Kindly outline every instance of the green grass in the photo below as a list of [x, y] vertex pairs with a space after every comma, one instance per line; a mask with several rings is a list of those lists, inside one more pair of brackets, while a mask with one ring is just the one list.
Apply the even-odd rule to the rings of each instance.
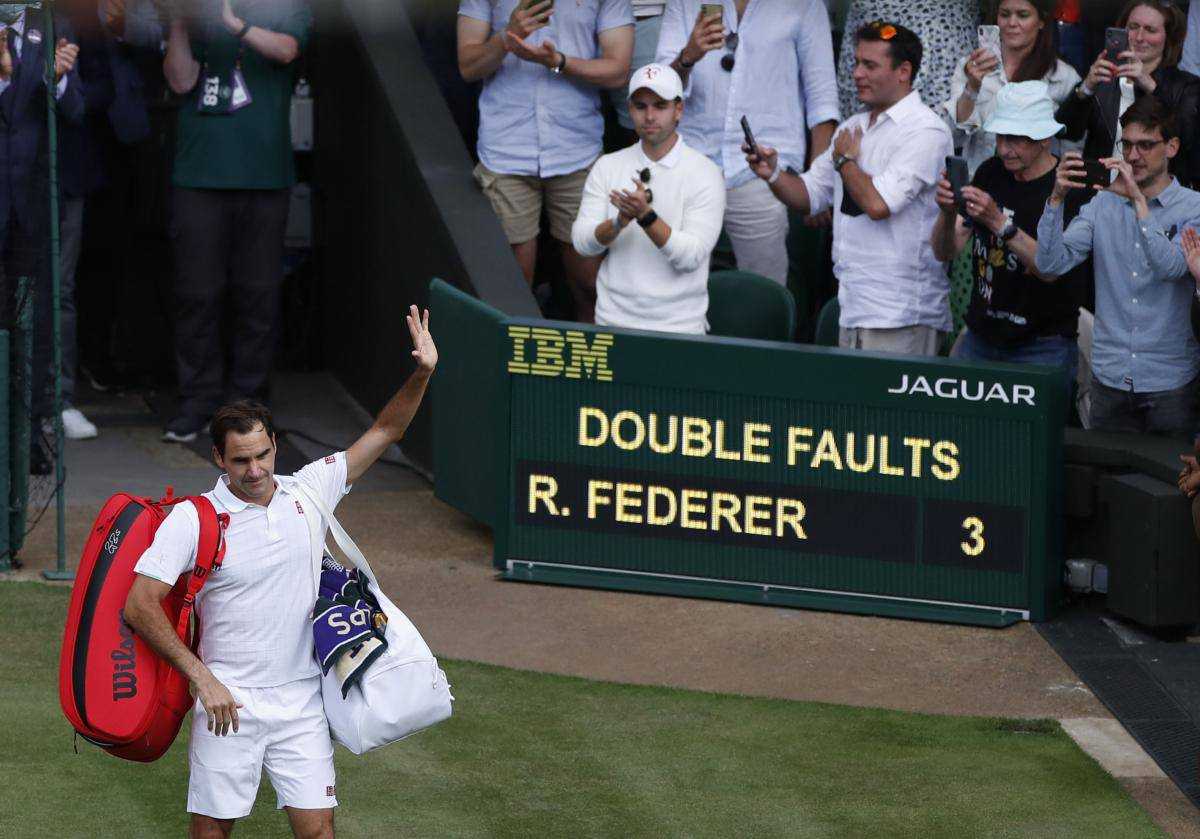
[[[431, 731], [361, 758], [338, 750], [339, 834], [347, 837], [542, 836], [717, 836], [1122, 837], [1161, 835], [1138, 806], [1052, 722], [1016, 725], [1006, 720], [940, 717], [612, 684], [450, 661], [444, 663], [458, 700], [454, 718]], [[146, 766], [120, 761], [81, 741], [78, 755], [57, 701], [57, 659], [67, 599], [66, 589], [15, 583], [0, 586], [0, 836], [135, 837], [183, 836], [186, 828], [186, 734], [161, 761]], [[241, 836], [287, 836], [286, 818], [273, 810], [274, 796], [265, 777], [255, 811], [237, 830]]]

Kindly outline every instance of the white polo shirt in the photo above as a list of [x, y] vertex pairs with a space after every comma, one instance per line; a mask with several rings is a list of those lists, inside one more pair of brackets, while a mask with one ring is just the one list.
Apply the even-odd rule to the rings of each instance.
[[[332, 509], [347, 492], [345, 452], [312, 462], [292, 476], [276, 476], [276, 490], [267, 508], [241, 501], [228, 488], [226, 475], [221, 475], [212, 491], [204, 493], [218, 512], [230, 514], [223, 565], [208, 580], [197, 597], [196, 611], [202, 628], [198, 656], [223, 684], [244, 687], [271, 687], [317, 675], [320, 671], [314, 657], [311, 616], [318, 590], [313, 561], [314, 543], [306, 518], [320, 513], [307, 509], [288, 488], [291, 481], [299, 481]], [[177, 504], [155, 534], [153, 542], [136, 564], [135, 572], [171, 585], [194, 566], [199, 535], [199, 518], [192, 503]]]
[[[572, 234], [575, 250], [586, 257], [606, 254], [598, 274], [595, 324], [679, 333], [704, 334], [707, 330], [709, 259], [721, 231], [725, 210], [725, 182], [719, 168], [705, 156], [687, 146], [680, 136], [669, 153], [657, 162], [648, 159], [640, 142], [599, 159], [589, 174]], [[612, 190], [633, 190], [635, 176], [649, 168], [654, 210], [673, 230], [664, 247], [659, 249], [640, 226], [631, 221], [605, 250], [594, 235], [597, 227], [607, 219], [617, 219], [618, 211], [609, 201]]]

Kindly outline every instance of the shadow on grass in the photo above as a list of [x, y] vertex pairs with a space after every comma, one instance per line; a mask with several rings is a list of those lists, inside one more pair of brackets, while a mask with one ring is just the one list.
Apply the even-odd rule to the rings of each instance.
[[[456, 661], [443, 661], [458, 700], [454, 718], [433, 730], [360, 758], [337, 750], [340, 837], [407, 836], [960, 836], [1134, 837], [1162, 835], [1112, 778], [1075, 746], [1054, 721], [942, 717], [587, 681]], [[181, 836], [186, 832], [186, 730], [166, 757], [149, 766], [122, 762], [81, 741], [77, 755], [57, 698], [57, 659], [69, 591], [34, 583], [0, 584], [0, 778], [0, 836], [119, 837]], [[236, 831], [245, 836], [290, 836], [265, 777], [254, 812]]]

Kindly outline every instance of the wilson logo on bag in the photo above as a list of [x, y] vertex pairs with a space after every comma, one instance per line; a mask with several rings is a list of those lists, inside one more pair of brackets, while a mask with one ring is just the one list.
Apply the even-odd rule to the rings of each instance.
[[135, 577], [134, 569], [172, 505], [186, 501], [195, 505], [201, 525], [195, 569], [181, 576], [161, 606], [183, 642], [195, 650], [200, 631], [192, 632], [191, 619], [194, 600], [211, 570], [219, 568], [224, 552], [223, 534], [229, 516], [217, 514], [210, 501], [204, 497], [174, 498], [169, 490], [160, 502], [119, 492], [106, 502], [95, 522], [77, 570], [62, 645], [59, 675], [60, 705], [78, 735], [120, 758], [144, 762], [156, 760], [171, 746], [192, 703], [186, 678], [151, 650], [126, 621], [122, 610]]

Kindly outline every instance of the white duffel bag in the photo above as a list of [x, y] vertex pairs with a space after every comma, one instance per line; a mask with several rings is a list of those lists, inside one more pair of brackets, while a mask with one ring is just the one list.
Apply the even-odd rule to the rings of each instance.
[[[357, 755], [394, 742], [437, 724], [451, 716], [453, 699], [445, 674], [415, 626], [386, 596], [365, 557], [325, 503], [297, 480], [288, 487], [304, 497], [323, 517], [335, 542], [346, 558], [368, 582], [388, 620], [385, 630], [387, 649], [372, 663], [358, 682], [343, 699], [340, 681], [332, 668], [322, 679], [322, 690], [324, 707], [333, 739]], [[320, 559], [324, 544], [314, 550], [316, 575], [320, 575]]]

